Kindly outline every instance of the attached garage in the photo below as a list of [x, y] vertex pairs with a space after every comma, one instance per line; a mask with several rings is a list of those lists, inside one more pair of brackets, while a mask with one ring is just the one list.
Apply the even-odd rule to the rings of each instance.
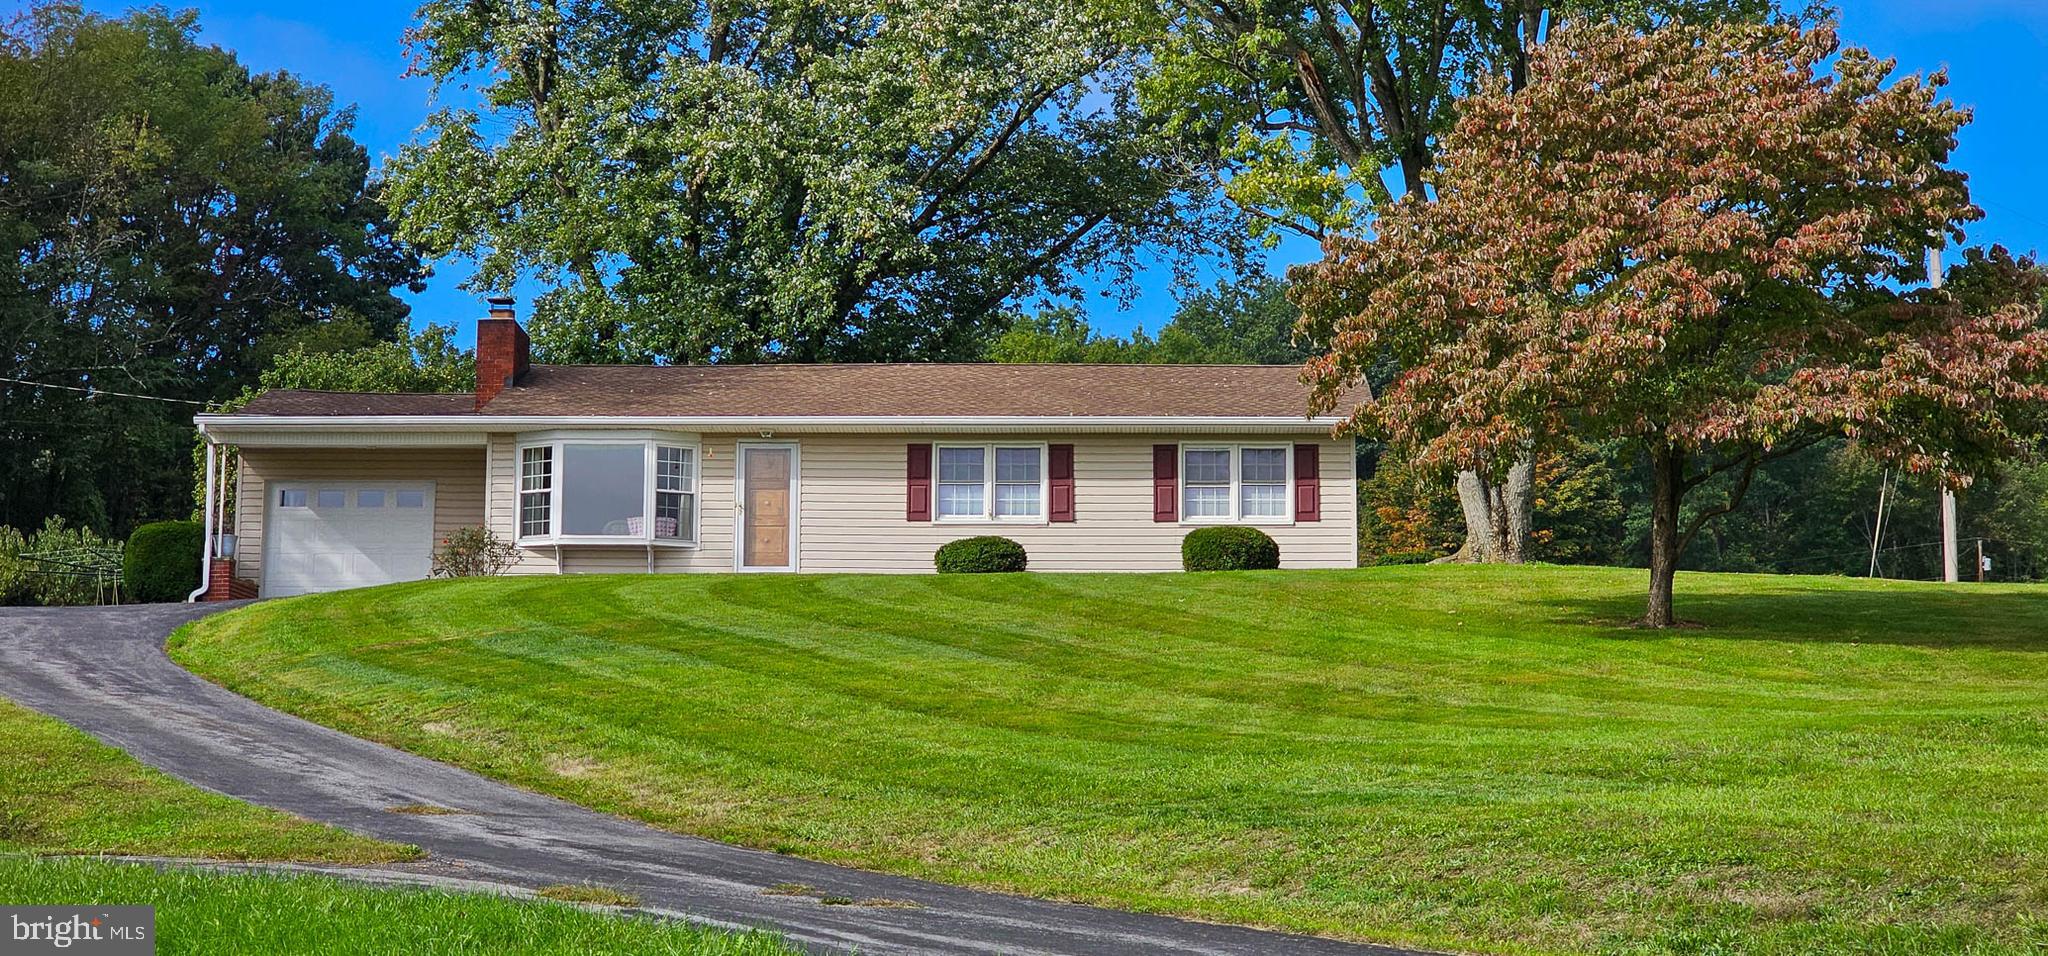
[[430, 482], [399, 482], [281, 481], [271, 483], [262, 592], [263, 596], [283, 596], [368, 586], [426, 578], [430, 572], [434, 540], [434, 485]]

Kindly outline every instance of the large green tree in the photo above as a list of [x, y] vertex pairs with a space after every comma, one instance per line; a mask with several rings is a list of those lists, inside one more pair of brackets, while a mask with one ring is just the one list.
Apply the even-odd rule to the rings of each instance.
[[1225, 281], [1186, 298], [1156, 337], [1137, 327], [1128, 337], [1099, 333], [1078, 313], [1070, 308], [1052, 309], [1017, 320], [989, 344], [983, 358], [989, 361], [1011, 363], [1257, 364], [1300, 364], [1310, 353], [1297, 339], [1298, 308], [1287, 297], [1285, 281], [1262, 274], [1256, 274], [1234, 281]]
[[[1536, 53], [1529, 87], [1513, 95], [1499, 83], [1466, 100], [1430, 180], [1434, 201], [1408, 198], [1383, 210], [1375, 238], [1334, 240], [1323, 264], [1300, 270], [1305, 311], [1332, 349], [1309, 365], [1325, 408], [1383, 354], [1404, 369], [1393, 385], [1352, 411], [1354, 426], [1416, 452], [1420, 463], [1471, 468], [1571, 435], [1627, 442], [1648, 458], [1651, 475], [1647, 625], [1673, 625], [1673, 572], [1708, 520], [1737, 508], [1763, 463], [1837, 436], [1893, 466], [1959, 486], [2027, 447], [2048, 401], [2048, 331], [2039, 326], [2042, 273], [2000, 251], [1968, 250], [1942, 289], [1911, 288], [1930, 244], [1961, 238], [1960, 225], [1981, 216], [1948, 159], [1967, 114], [1937, 96], [1942, 76], [1888, 79], [1894, 64], [1838, 45], [1831, 26], [1670, 27], [1644, 34], [1604, 25], [1572, 28]], [[1724, 499], [1688, 513], [1688, 496], [1725, 475], [1734, 477]]]
[[351, 114], [335, 108], [327, 91], [285, 74], [252, 74], [227, 51], [197, 43], [195, 16], [151, 8], [112, 20], [63, 3], [33, 7], [0, 25], [0, 379], [0, 445], [0, 523], [34, 527], [53, 514], [119, 535], [138, 521], [184, 512], [193, 405], [115, 397], [113, 391], [205, 402], [234, 394], [260, 370], [260, 342], [341, 316], [365, 334], [388, 336], [405, 326], [406, 308], [390, 291], [419, 277], [418, 261], [396, 243], [374, 191], [367, 153], [349, 137]]
[[[1163, 29], [1155, 42], [1156, 68], [1143, 82], [1144, 102], [1208, 155], [1224, 191], [1248, 216], [1253, 233], [1272, 239], [1291, 231], [1318, 239], [1367, 231], [1376, 213], [1398, 197], [1428, 199], [1427, 176], [1437, 160], [1437, 138], [1455, 118], [1456, 99], [1490, 80], [1515, 91], [1526, 83], [1532, 50], [1560, 23], [1618, 22], [1645, 29], [1673, 22], [1763, 18], [1773, 7], [1772, 0], [1156, 0]], [[1460, 560], [1519, 561], [1526, 557], [1533, 528], [1534, 457], [1522, 452], [1505, 468], [1462, 471], [1456, 481], [1467, 533]]]
[[401, 152], [391, 174], [406, 236], [431, 253], [475, 257], [479, 286], [503, 290], [524, 276], [545, 286], [530, 322], [538, 348], [556, 359], [682, 362], [975, 357], [1001, 322], [1006, 304], [1027, 294], [1070, 292], [1081, 269], [1126, 277], [1141, 257], [1229, 236], [1206, 224], [1212, 193], [1163, 149], [1164, 141], [1131, 101], [1129, 77], [1141, 60], [1118, 11], [1084, 0], [750, 0], [671, 4], [542, 0], [431, 0], [412, 39], [419, 69], [444, 88], [475, 84], [482, 104], [434, 115], [422, 140]]

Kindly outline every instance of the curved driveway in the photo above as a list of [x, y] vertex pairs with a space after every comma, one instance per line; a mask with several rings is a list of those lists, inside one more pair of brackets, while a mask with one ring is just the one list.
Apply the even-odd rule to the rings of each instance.
[[[529, 888], [562, 883], [593, 883], [631, 891], [650, 909], [713, 924], [774, 929], [820, 953], [856, 949], [863, 954], [1239, 954], [1267, 956], [1354, 954], [1397, 956], [1405, 951], [1010, 896], [817, 863], [666, 832], [529, 792], [279, 713], [204, 681], [171, 663], [160, 647], [170, 630], [223, 605], [158, 605], [106, 608], [0, 609], [0, 694], [72, 724], [158, 768], [205, 788], [382, 839], [419, 845], [450, 875]], [[392, 813], [388, 808], [418, 804], [460, 808], [465, 814], [431, 816]], [[826, 905], [821, 899], [910, 901], [917, 906]], [[806, 897], [763, 893], [778, 884], [801, 884], [815, 891]]]

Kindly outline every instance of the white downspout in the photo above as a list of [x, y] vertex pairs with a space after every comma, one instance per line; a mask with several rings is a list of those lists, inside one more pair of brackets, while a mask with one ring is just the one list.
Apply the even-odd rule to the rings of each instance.
[[211, 558], [214, 538], [214, 501], [216, 489], [216, 445], [205, 436], [203, 425], [200, 433], [205, 440], [206, 464], [205, 490], [202, 503], [204, 508], [201, 577], [199, 586], [187, 595], [186, 603], [194, 603], [207, 593], [210, 587]]

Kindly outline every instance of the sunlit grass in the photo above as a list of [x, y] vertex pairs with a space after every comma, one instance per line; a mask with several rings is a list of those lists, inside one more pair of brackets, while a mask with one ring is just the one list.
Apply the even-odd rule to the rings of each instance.
[[88, 860], [37, 860], [0, 856], [0, 900], [10, 905], [146, 905], [155, 907], [158, 956], [277, 956], [281, 954], [319, 954], [323, 956], [711, 956], [794, 956], [796, 951], [768, 934], [740, 934], [642, 918], [621, 917], [558, 903], [398, 887], [367, 887], [324, 877], [210, 873]]
[[381, 842], [199, 789], [161, 773], [67, 725], [0, 699], [0, 851], [148, 855], [240, 860], [281, 860], [350, 863], [382, 862], [417, 856], [417, 849]]
[[1600, 569], [1419, 567], [1336, 572], [1158, 575], [553, 577], [425, 583], [265, 603], [200, 622], [173, 641], [180, 662], [273, 706], [519, 784], [665, 827], [800, 855], [973, 885], [1358, 938], [1464, 950], [1730, 953], [2031, 952], [2048, 944], [2048, 590], [1723, 575], [1682, 575], [1678, 613], [1705, 626], [1662, 634], [1625, 627], [1640, 611], [1644, 572]]

